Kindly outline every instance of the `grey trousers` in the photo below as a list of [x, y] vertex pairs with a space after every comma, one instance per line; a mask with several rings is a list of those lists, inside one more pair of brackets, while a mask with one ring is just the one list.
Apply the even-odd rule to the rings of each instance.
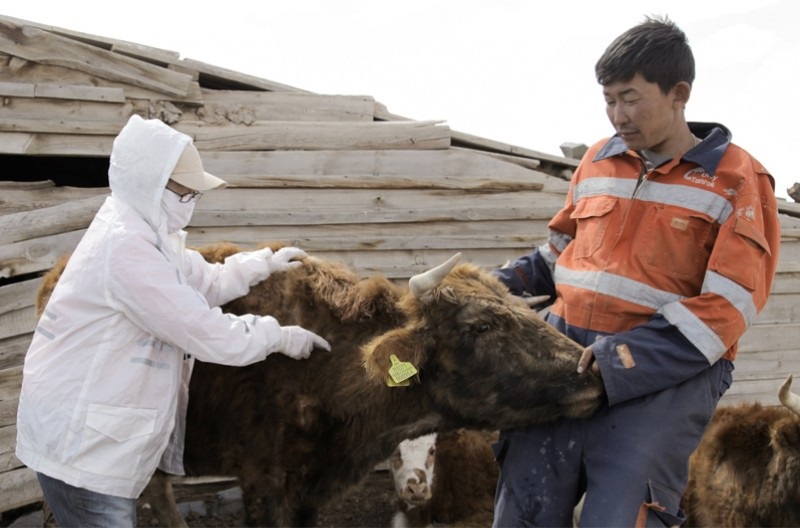
[[495, 500], [495, 527], [542, 526], [573, 526], [573, 509], [586, 493], [579, 520], [581, 527], [668, 526], [680, 525], [685, 519], [679, 502], [688, 482], [688, 459], [699, 443], [720, 398], [731, 383], [731, 363], [719, 361], [691, 379], [677, 386], [646, 396], [601, 409], [594, 417], [584, 420], [562, 420], [547, 425], [503, 431], [494, 447], [501, 470]]

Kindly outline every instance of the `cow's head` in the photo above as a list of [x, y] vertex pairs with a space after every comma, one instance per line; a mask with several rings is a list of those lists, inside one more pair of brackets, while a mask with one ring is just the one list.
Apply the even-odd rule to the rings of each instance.
[[432, 490], [435, 474], [435, 454], [437, 433], [432, 433], [415, 438], [403, 440], [394, 451], [389, 460], [390, 469], [393, 476], [396, 493], [399, 500], [410, 506], [418, 506], [431, 500]]
[[363, 348], [367, 370], [374, 379], [385, 380], [390, 368], [398, 361], [412, 364], [419, 373], [413, 380], [428, 392], [437, 411], [459, 423], [485, 428], [508, 428], [548, 421], [561, 417], [579, 418], [591, 415], [600, 405], [604, 397], [602, 381], [592, 373], [577, 374], [575, 369], [583, 348], [545, 323], [525, 302], [511, 294], [499, 280], [471, 264], [457, 264], [457, 256], [426, 274], [411, 279], [409, 293], [400, 301], [409, 317], [405, 326], [390, 331], [373, 340]]

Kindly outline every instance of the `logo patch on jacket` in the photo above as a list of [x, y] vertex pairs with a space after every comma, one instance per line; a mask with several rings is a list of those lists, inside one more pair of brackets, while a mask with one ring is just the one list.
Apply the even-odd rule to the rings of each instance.
[[701, 167], [697, 167], [685, 172], [684, 179], [694, 184], [710, 188], [714, 188], [717, 177], [710, 175]]

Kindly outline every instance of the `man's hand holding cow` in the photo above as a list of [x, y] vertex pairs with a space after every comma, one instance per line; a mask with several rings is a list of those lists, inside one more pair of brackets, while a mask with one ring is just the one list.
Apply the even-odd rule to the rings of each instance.
[[577, 371], [579, 374], [583, 372], [588, 368], [591, 368], [592, 372], [598, 376], [601, 374], [599, 366], [595, 360], [593, 351], [591, 346], [585, 348], [578, 362]]

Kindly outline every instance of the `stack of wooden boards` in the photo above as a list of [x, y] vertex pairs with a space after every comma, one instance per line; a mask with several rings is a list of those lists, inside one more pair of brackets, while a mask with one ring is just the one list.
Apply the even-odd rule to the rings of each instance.
[[[35, 326], [33, 303], [40, 276], [59, 256], [72, 250], [108, 192], [106, 170], [113, 139], [132, 114], [160, 119], [193, 137], [208, 171], [229, 181], [229, 189], [207, 193], [200, 201], [189, 228], [190, 246], [229, 241], [250, 249], [266, 241], [283, 241], [322, 257], [344, 261], [365, 274], [381, 273], [399, 282], [461, 251], [465, 259], [486, 267], [497, 267], [545, 241], [547, 220], [562, 206], [575, 161], [455, 131], [442, 122], [413, 120], [394, 115], [370, 96], [322, 95], [180, 57], [178, 53], [0, 16], [0, 256], [0, 490], [0, 513], [41, 499], [34, 477], [14, 456], [16, 406], [24, 356]], [[800, 219], [783, 214], [784, 244], [778, 278], [770, 305], [744, 341], [733, 398], [774, 400], [773, 388], [788, 372], [800, 372], [800, 361], [793, 356], [800, 324]], [[791, 203], [785, 211], [799, 213]]]

